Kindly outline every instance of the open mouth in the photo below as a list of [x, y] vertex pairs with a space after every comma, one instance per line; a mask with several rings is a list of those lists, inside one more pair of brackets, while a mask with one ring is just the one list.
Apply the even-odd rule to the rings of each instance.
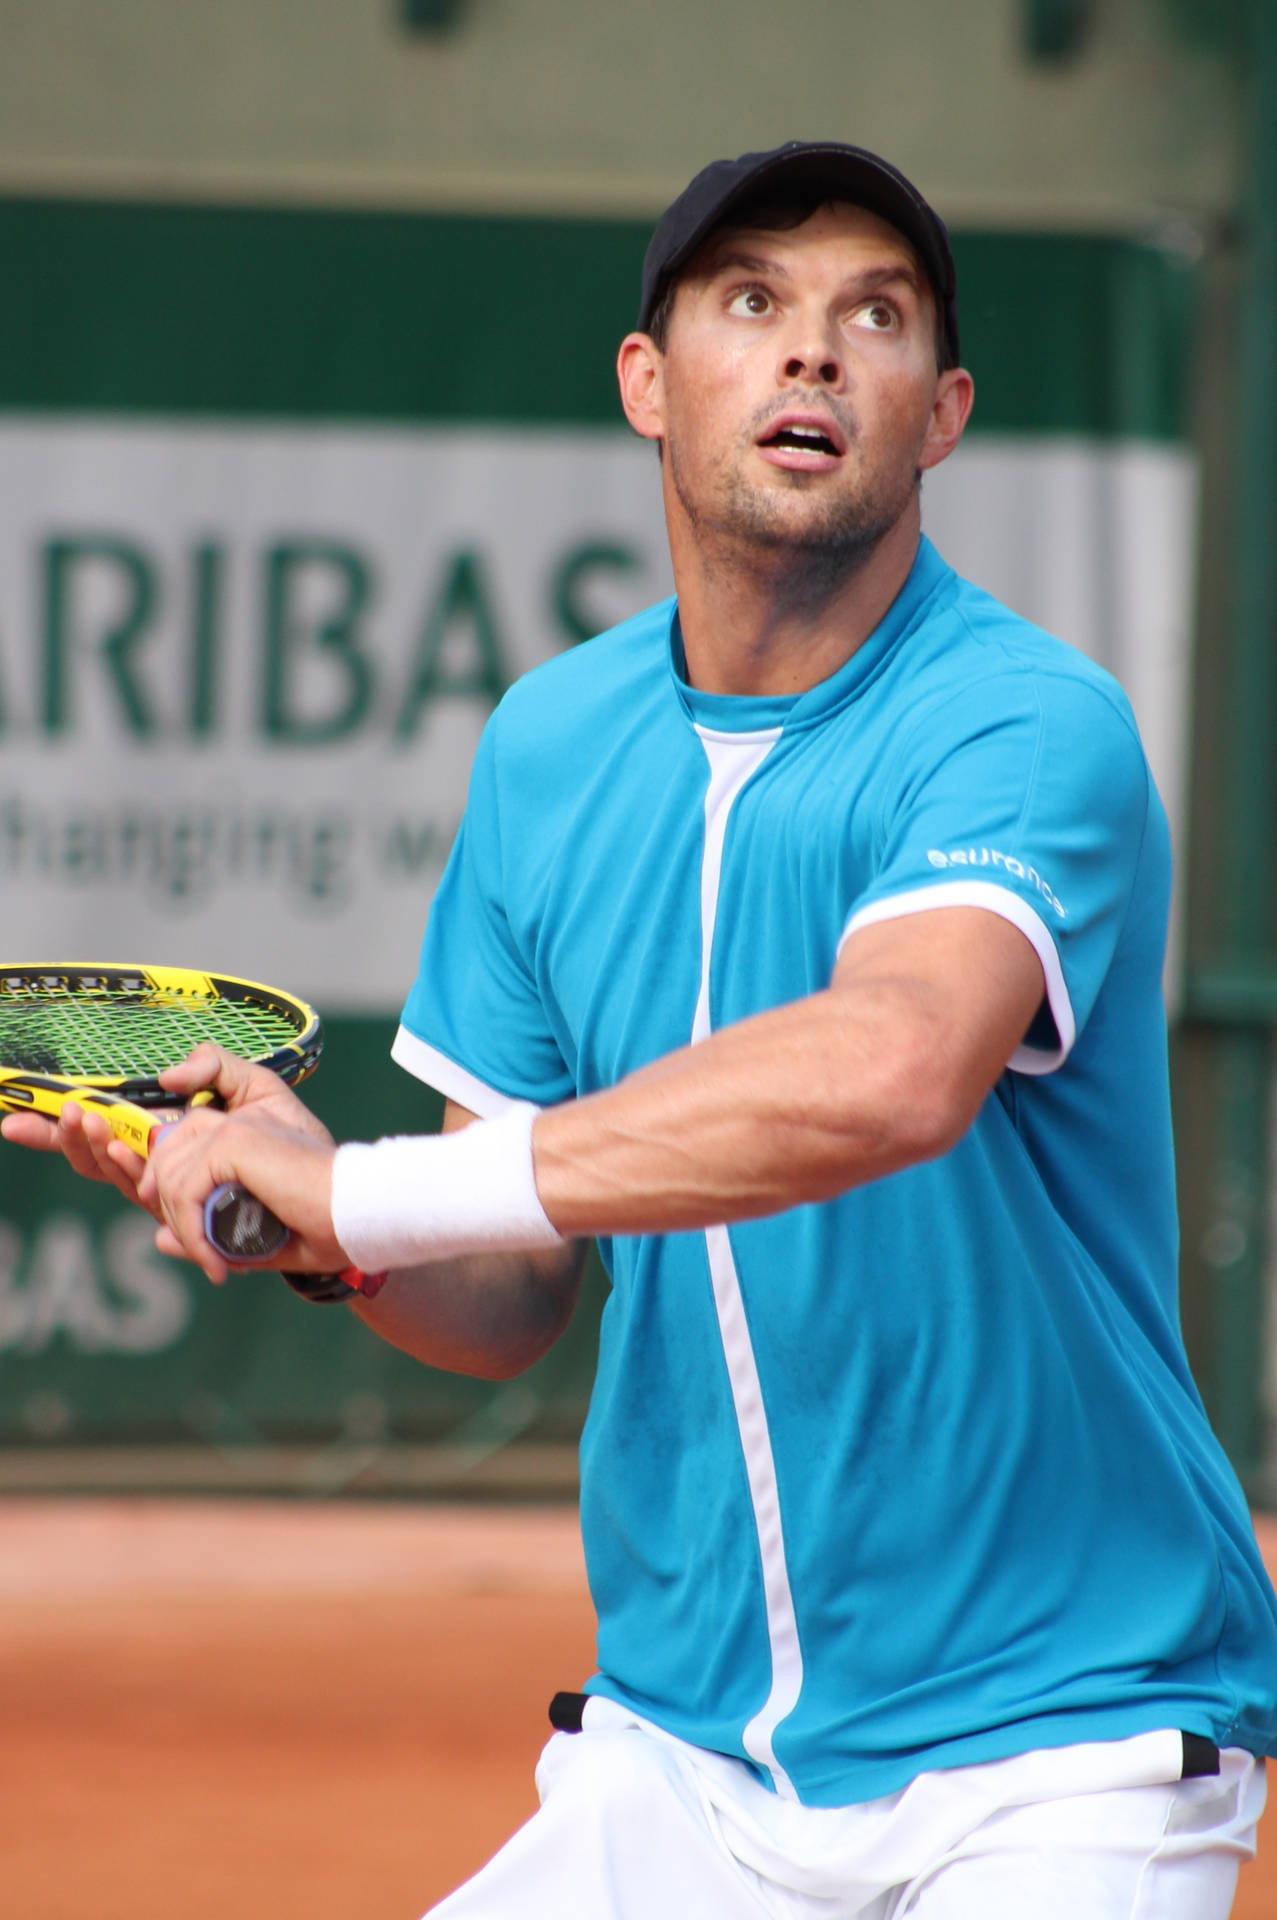
[[760, 443], [764, 447], [812, 452], [834, 457], [839, 456], [840, 450], [831, 437], [817, 426], [788, 424], [782, 426]]

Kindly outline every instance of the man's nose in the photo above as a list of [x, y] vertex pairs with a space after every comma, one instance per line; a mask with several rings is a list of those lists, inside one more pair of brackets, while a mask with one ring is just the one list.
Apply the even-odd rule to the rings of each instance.
[[784, 381], [817, 384], [837, 390], [845, 383], [845, 368], [842, 355], [836, 343], [831, 340], [825, 330], [813, 325], [797, 331], [782, 347], [781, 370]]

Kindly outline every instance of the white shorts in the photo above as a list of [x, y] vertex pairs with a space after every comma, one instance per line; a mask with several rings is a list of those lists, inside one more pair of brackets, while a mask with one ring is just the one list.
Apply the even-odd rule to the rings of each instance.
[[1265, 1796], [1264, 1764], [1238, 1749], [1221, 1754], [1219, 1774], [1180, 1780], [1183, 1748], [1178, 1731], [1030, 1753], [1003, 1761], [926, 1773], [892, 1796], [847, 1808], [810, 1809], [776, 1797], [742, 1763], [686, 1745], [604, 1698], [592, 1697], [580, 1733], [555, 1733], [536, 1769], [541, 1809], [474, 1878], [430, 1911], [432, 1920], [802, 1920], [1227, 1920], [1240, 1864], [1251, 1857]]

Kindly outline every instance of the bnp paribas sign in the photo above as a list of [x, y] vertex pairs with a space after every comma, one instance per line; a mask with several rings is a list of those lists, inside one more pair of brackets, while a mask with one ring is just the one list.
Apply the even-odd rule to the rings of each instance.
[[[623, 429], [389, 426], [50, 417], [0, 417], [0, 881], [24, 957], [143, 959], [200, 965], [280, 982], [332, 1011], [395, 1010], [412, 975], [426, 911], [456, 831], [479, 730], [513, 678], [669, 590], [656, 457]], [[1193, 511], [1192, 459], [1180, 445], [1005, 434], [976, 437], [926, 483], [925, 524], [952, 563], [1117, 670], [1133, 696], [1173, 817], [1178, 810]]]
[[619, 434], [288, 429], [10, 419], [0, 423], [0, 879], [26, 946], [42, 955], [181, 959], [287, 983], [332, 1007], [396, 1006], [411, 976], [426, 908], [455, 834], [479, 729], [512, 678], [668, 589], [656, 466], [649, 450]]

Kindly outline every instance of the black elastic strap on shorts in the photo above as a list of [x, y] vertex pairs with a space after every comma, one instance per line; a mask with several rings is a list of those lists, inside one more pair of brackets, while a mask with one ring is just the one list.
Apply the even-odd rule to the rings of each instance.
[[[1216, 1776], [1220, 1773], [1220, 1757], [1218, 1747], [1206, 1737], [1182, 1731], [1182, 1779]], [[582, 1728], [584, 1707], [589, 1697], [586, 1693], [561, 1691], [553, 1696], [548, 1709], [550, 1723], [555, 1730], [568, 1733], [579, 1733]]]
[[581, 1731], [583, 1711], [589, 1696], [585, 1693], [560, 1691], [553, 1696], [548, 1709], [550, 1723], [558, 1732], [577, 1733]]
[[1181, 1735], [1183, 1747], [1182, 1779], [1211, 1776], [1220, 1774], [1220, 1757], [1218, 1747], [1205, 1737], [1183, 1731]]

